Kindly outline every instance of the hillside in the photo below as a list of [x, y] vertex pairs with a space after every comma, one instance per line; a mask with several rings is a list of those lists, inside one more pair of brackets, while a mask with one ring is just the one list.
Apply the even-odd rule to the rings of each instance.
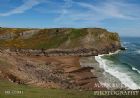
[[14, 48], [33, 49], [56, 49], [56, 48], [60, 49], [64, 49], [83, 48], [91, 48], [98, 49], [110, 47], [120, 47], [119, 37], [117, 33], [110, 32], [105, 29], [97, 28], [84, 28], [80, 29], [64, 28], [45, 29], [31, 29], [13, 28], [0, 28], [0, 47], [7, 48]]

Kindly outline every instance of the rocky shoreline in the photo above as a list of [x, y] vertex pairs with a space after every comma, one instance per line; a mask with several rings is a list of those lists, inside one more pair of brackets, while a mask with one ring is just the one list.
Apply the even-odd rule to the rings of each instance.
[[[87, 90], [104, 90], [107, 88], [101, 87], [96, 87], [96, 84], [99, 84], [96, 74], [94, 74], [90, 71], [92, 70], [96, 70], [94, 67], [82, 66], [81, 66], [79, 61], [80, 59], [80, 57], [74, 56], [59, 56], [54, 57], [38, 56], [28, 56], [18, 55], [12, 52], [2, 51], [1, 50], [0, 57], [0, 61], [4, 60], [5, 59], [7, 63], [7, 67], [8, 65], [10, 66], [5, 69], [1, 67], [0, 67], [0, 72], [1, 70], [0, 76], [5, 78], [13, 82], [20, 84], [26, 84], [33, 85], [46, 88], [57, 88], [68, 89]], [[2, 64], [0, 64], [0, 66], [2, 66]]]

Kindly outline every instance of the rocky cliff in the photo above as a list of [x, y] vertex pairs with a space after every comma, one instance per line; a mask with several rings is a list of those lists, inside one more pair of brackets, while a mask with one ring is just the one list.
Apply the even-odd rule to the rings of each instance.
[[51, 55], [71, 55], [69, 56], [76, 55], [80, 56], [91, 55], [95, 55], [102, 54], [106, 53], [113, 52], [121, 48], [120, 39], [117, 33], [107, 31], [106, 29], [96, 28], [84, 28], [80, 29], [64, 28], [43, 29], [25, 29], [17, 28], [19, 29], [13, 28], [0, 28], [0, 47], [3, 48], [17, 49], [18, 50], [14, 50], [19, 52], [26, 53], [24, 52], [31, 54], [38, 54]]
[[100, 54], [106, 54], [110, 52], [113, 52], [121, 48], [120, 40], [117, 33], [110, 32], [105, 29], [97, 28], [91, 28], [75, 29], [69, 28], [65, 29], [61, 28], [47, 29], [25, 29], [17, 28], [19, 29], [13, 28], [0, 28], [0, 77], [19, 84], [26, 84], [33, 85], [41, 87], [50, 88], [76, 89], [83, 90], [94, 90], [107, 89], [103, 87], [96, 87], [96, 84], [99, 84], [98, 78], [96, 74], [96, 70], [94, 67], [94, 62], [92, 67], [87, 65], [81, 65], [81, 59], [87, 58], [78, 56], [94, 56]]

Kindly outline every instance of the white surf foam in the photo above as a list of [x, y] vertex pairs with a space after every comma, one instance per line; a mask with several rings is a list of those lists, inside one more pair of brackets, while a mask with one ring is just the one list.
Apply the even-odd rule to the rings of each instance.
[[95, 56], [96, 61], [99, 63], [100, 67], [104, 69], [105, 71], [106, 72], [110, 74], [120, 80], [120, 82], [130, 89], [134, 90], [139, 89], [140, 89], [140, 87], [134, 82], [133, 81], [130, 76], [127, 75], [127, 73], [119, 72], [119, 70], [118, 69], [114, 67], [110, 67], [111, 65], [114, 66], [113, 65], [112, 61], [107, 60], [102, 58], [101, 54], [100, 56]]
[[123, 42], [123, 44], [130, 44], [130, 42]]
[[132, 67], [132, 70], [137, 71], [140, 75], [140, 70], [139, 70], [134, 67]]
[[136, 53], [140, 54], [140, 50], [138, 50], [134, 52], [136, 52]]
[[107, 54], [97, 55], [100, 56], [111, 55], [117, 54], [122, 50], [118, 50], [112, 53], [111, 51], [109, 54]]

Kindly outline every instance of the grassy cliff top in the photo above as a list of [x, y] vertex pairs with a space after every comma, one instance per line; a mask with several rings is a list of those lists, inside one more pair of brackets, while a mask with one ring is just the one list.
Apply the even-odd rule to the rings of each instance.
[[45, 48], [43, 49], [58, 48], [70, 48], [89, 47], [94, 47], [94, 48], [98, 46], [97, 44], [106, 43], [110, 43], [119, 42], [119, 37], [117, 33], [110, 32], [105, 29], [99, 28], [83, 28], [79, 29], [69, 28], [61, 28], [43, 29], [35, 29], [17, 28], [0, 28], [0, 47], [7, 48], [25, 48], [40, 49]]

